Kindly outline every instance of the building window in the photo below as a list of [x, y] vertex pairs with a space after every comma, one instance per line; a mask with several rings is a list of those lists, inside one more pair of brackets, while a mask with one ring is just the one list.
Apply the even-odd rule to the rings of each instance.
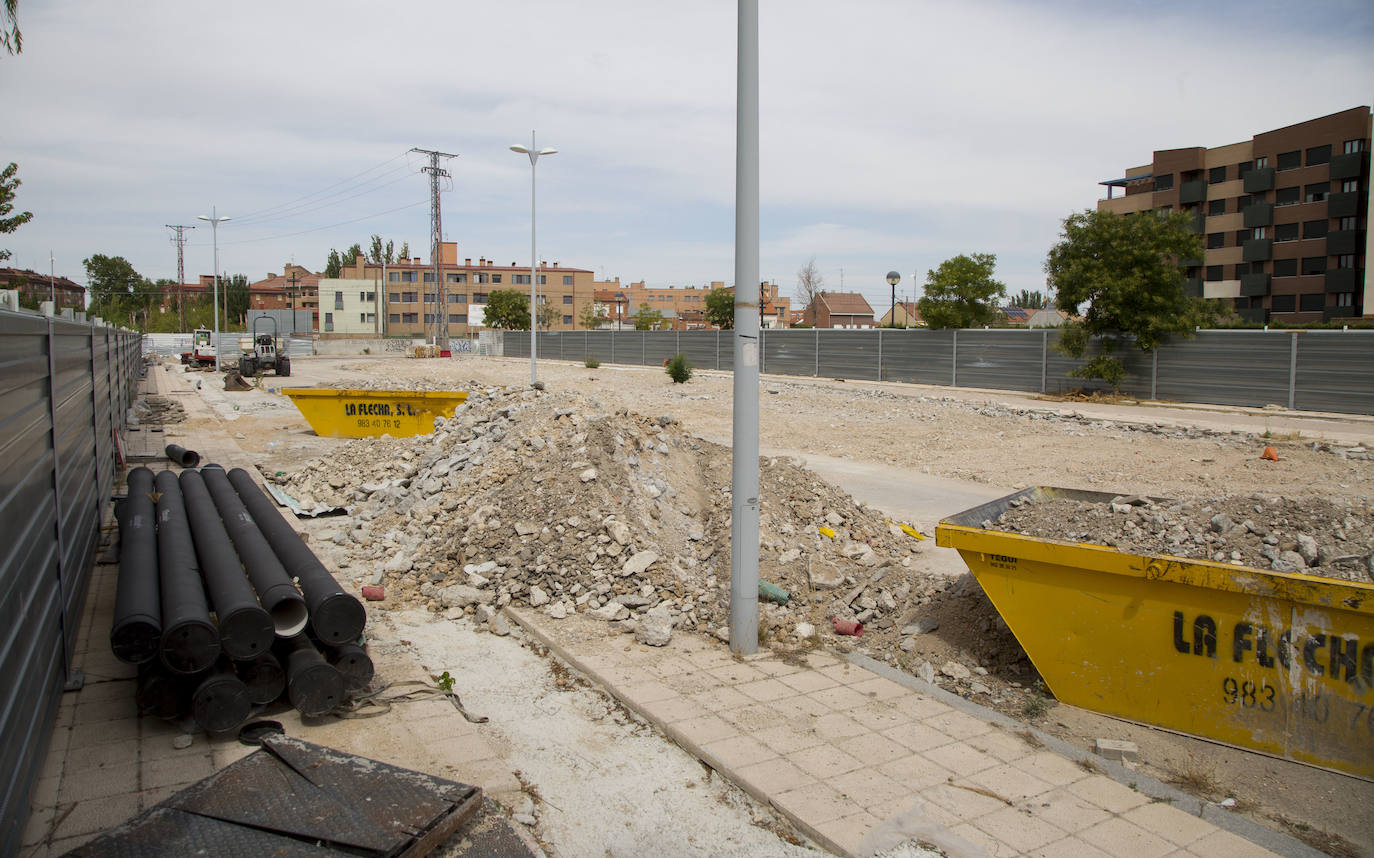
[[1358, 218], [1351, 216], [1341, 217], [1339, 221], [1339, 229], [1344, 230], [1352, 230], [1357, 229]]
[[333, 313], [325, 312], [325, 330], [329, 332], [334, 330]]
[[1324, 307], [1324, 293], [1310, 293], [1299, 295], [1300, 305], [1299, 309], [1303, 312], [1320, 312]]
[[400, 273], [402, 282], [416, 282], [416, 271], [405, 271]]
[[1207, 249], [1216, 249], [1225, 247], [1225, 240], [1224, 233], [1212, 233], [1207, 235], [1207, 241], [1206, 245]]
[[1252, 237], [1255, 239], [1264, 239], [1269, 237], [1269, 228], [1265, 226], [1257, 227], [1252, 230]]
[[1350, 307], [1354, 305], [1353, 300], [1354, 294], [1349, 292], [1342, 293], [1336, 293], [1336, 301], [1335, 306], [1342, 307]]
[[1367, 147], [1367, 141], [1363, 139], [1345, 141], [1343, 148], [1344, 154], [1351, 154], [1365, 151]]
[[1280, 171], [1295, 169], [1301, 166], [1301, 158], [1302, 154], [1301, 150], [1295, 150], [1290, 152], [1280, 153], [1277, 157], [1277, 169]]
[[454, 293], [449, 296], [449, 303], [456, 304], [467, 304], [467, 297], [466, 293]]
[[1223, 265], [1210, 265], [1206, 267], [1206, 274], [1205, 279], [1209, 282], [1215, 282], [1223, 279]]
[[1353, 269], [1355, 266], [1355, 254], [1341, 254], [1336, 257], [1336, 269]]
[[402, 313], [402, 323], [413, 324], [418, 323], [418, 313]]
[[388, 277], [389, 282], [399, 282], [400, 279], [399, 272], [391, 271], [393, 272], [389, 272]]
[[1331, 156], [1332, 148], [1330, 144], [1320, 145], [1306, 149], [1306, 166], [1312, 166], [1329, 163]]
[[473, 283], [484, 284], [488, 282], [488, 275], [484, 273], [475, 273]]
[[460, 321], [460, 314], [449, 314], [448, 318], [450, 324], [460, 324], [465, 323]]
[[1271, 301], [1271, 311], [1277, 313], [1290, 313], [1295, 311], [1296, 307], [1296, 295], [1273, 295]]
[[1253, 168], [1253, 162], [1248, 161], [1246, 162], [1242, 162], [1236, 165], [1237, 179], [1243, 179]]
[[547, 285], [547, 275], [540, 274], [539, 277], [539, 285]]
[[427, 272], [423, 272], [422, 282], [429, 283], [434, 283], [434, 272], [430, 271], [425, 271]]
[[1293, 205], [1299, 203], [1301, 198], [1301, 188], [1297, 186], [1280, 188], [1276, 191], [1275, 200], [1275, 205], [1280, 206]]
[[563, 315], [563, 324], [568, 325], [572, 324], [572, 315]]
[[368, 314], [360, 313], [360, 323], [366, 323]]
[[360, 302], [374, 302], [376, 299], [376, 292], [360, 292]]
[[562, 303], [569, 306], [573, 304], [573, 295], [562, 295]]
[[1301, 264], [1301, 273], [1304, 275], [1317, 275], [1325, 273], [1327, 269], [1327, 260], [1325, 256], [1307, 257], [1302, 259]]
[[1273, 263], [1274, 269], [1273, 276], [1277, 278], [1282, 277], [1291, 277], [1297, 275], [1297, 267], [1298, 263], [1296, 259], [1276, 259]]
[[572, 275], [563, 275], [563, 286], [570, 286], [574, 285], [574, 279]]
[[418, 301], [418, 292], [404, 292], [402, 295], [402, 302], [409, 303], [414, 303]]
[[1174, 175], [1172, 173], [1156, 176], [1154, 179], [1154, 191], [1167, 191], [1172, 189], [1174, 185]]
[[390, 303], [399, 303], [401, 300], [401, 293], [389, 293], [388, 299]]
[[1227, 168], [1223, 165], [1218, 167], [1214, 167], [1209, 170], [1209, 184], [1216, 184], [1226, 181]]
[[1359, 179], [1349, 179], [1343, 181], [1341, 187], [1342, 192], [1355, 192], [1359, 190]]
[[1223, 197], [1222, 199], [1209, 200], [1207, 214], [1211, 216], [1225, 215], [1226, 211], [1226, 201]]
[[401, 314], [393, 313], [388, 315], [388, 322], [392, 324], [396, 324], [400, 323], [401, 319]]
[[340, 291], [334, 291], [334, 308], [337, 310], [343, 309], [343, 293]]
[[1303, 227], [1303, 237], [1306, 239], [1326, 237], [1328, 230], [1328, 221], [1324, 219], [1304, 222]]
[[472, 304], [479, 304], [483, 305], [488, 303], [488, 293], [473, 293], [472, 300]]
[[1289, 223], [1275, 225], [1275, 242], [1283, 242], [1296, 241], [1299, 237], [1299, 223]]
[[530, 275], [514, 274], [512, 277], [512, 284], [517, 285], [528, 285]]
[[424, 302], [430, 304], [437, 303], [437, 293], [427, 292], [424, 296]]
[[446, 282], [451, 283], [457, 283], [462, 282], [462, 275], [457, 273], [446, 273]]
[[468, 319], [467, 314], [452, 314], [450, 317], [451, 323], [460, 324], [468, 324]]
[[1268, 160], [1267, 156], [1261, 156], [1256, 158], [1254, 163], [1256, 169], [1263, 169], [1268, 167]]
[[1329, 192], [1329, 182], [1312, 183], [1305, 186], [1305, 202], [1311, 203], [1326, 200]]
[[433, 324], [435, 319], [435, 315], [431, 313], [424, 313], [424, 322], [426, 325]]
[[[1237, 263], [1234, 267], [1234, 279], [1239, 279], [1251, 273], [1252, 273], [1252, 263]], [[1260, 271], [1256, 271], [1253, 273], [1263, 273]]]
[[502, 274], [492, 274], [490, 282], [494, 284], [498, 284], [502, 282]]

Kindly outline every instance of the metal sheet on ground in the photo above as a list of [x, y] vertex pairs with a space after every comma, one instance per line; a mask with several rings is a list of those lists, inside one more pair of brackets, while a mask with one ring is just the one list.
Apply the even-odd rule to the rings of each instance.
[[285, 736], [267, 736], [262, 749], [208, 777], [74, 851], [72, 855], [99, 858], [133, 855], [200, 855], [209, 858], [235, 858], [242, 855], [381, 856], [424, 856], [443, 843], [450, 856], [532, 858], [538, 854], [510, 825], [502, 812], [476, 787], [385, 764]]

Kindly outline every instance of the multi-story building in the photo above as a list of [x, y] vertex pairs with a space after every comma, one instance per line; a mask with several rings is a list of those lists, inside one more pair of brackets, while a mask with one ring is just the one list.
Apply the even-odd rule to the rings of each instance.
[[[1098, 210], [1119, 213], [1180, 210], [1192, 213], [1195, 230], [1204, 236], [1204, 258], [1188, 261], [1189, 291], [1196, 296], [1230, 300], [1241, 317], [1256, 322], [1302, 323], [1374, 314], [1374, 288], [1367, 274], [1369, 242], [1371, 109], [1360, 107], [1255, 135], [1249, 140], [1213, 148], [1195, 147], [1154, 151], [1152, 163], [1127, 170], [1123, 178], [1107, 180], [1108, 198], [1098, 202]], [[1124, 188], [1125, 196], [1115, 197], [1115, 188]]]
[[79, 311], [85, 309], [86, 288], [67, 278], [45, 274], [26, 269], [0, 268], [0, 288], [18, 290], [23, 301], [27, 304], [36, 305], [53, 299], [57, 310], [69, 307]]
[[[641, 308], [645, 306], [662, 313], [664, 329], [689, 330], [712, 328], [705, 318], [706, 296], [716, 289], [724, 289], [733, 295], [734, 287], [726, 287], [723, 281], [713, 281], [706, 287], [646, 287], [642, 281], [622, 285], [618, 277], [607, 281], [595, 282], [595, 300], [603, 309], [603, 327], [614, 329], [619, 326], [632, 327]], [[777, 283], [761, 283], [759, 296], [762, 304], [761, 326], [768, 328], [788, 327], [790, 298], [780, 296]]]
[[322, 337], [377, 338], [383, 336], [382, 309], [382, 293], [377, 284], [356, 278], [319, 278], [318, 283], [318, 294], [323, 306], [319, 307], [319, 322], [316, 330]]
[[[385, 336], [434, 337], [443, 321], [440, 299], [446, 301], [448, 336], [462, 338], [482, 329], [485, 307], [490, 292], [503, 289], [530, 290], [530, 265], [499, 266], [486, 258], [458, 260], [456, 242], [444, 242], [441, 246], [440, 274], [442, 286], [435, 283], [435, 267], [416, 257], [385, 265], [368, 262], [361, 256], [341, 271], [341, 279], [370, 281], [378, 295], [381, 330]], [[593, 303], [593, 271], [540, 262], [538, 303], [555, 308], [548, 315], [550, 330], [571, 330], [583, 327], [579, 320], [585, 306]], [[322, 313], [332, 313], [330, 287], [321, 286]]]
[[282, 275], [268, 273], [264, 279], [250, 284], [250, 310], [296, 309], [311, 309], [314, 321], [313, 330], [320, 331], [319, 291], [322, 275], [316, 274], [299, 265], [289, 263], [284, 265]]

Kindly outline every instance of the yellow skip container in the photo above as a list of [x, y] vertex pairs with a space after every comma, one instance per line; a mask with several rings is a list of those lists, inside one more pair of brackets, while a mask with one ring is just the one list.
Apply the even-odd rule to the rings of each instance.
[[1015, 499], [1064, 498], [1106, 504], [1116, 494], [1036, 486], [941, 520], [936, 530], [937, 545], [957, 549], [1058, 700], [1073, 705], [1374, 780], [1374, 585], [1299, 574], [1280, 573], [1223, 563], [1161, 555], [1136, 555], [1103, 546], [982, 529], [981, 522], [996, 519]]
[[435, 417], [452, 417], [457, 406], [467, 399], [467, 391], [434, 392], [383, 390], [308, 388], [281, 389], [290, 398], [317, 434], [326, 437], [374, 437], [386, 434], [396, 438], [433, 433]]

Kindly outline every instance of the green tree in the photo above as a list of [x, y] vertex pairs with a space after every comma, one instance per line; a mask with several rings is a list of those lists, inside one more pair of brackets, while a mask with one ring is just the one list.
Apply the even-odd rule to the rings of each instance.
[[536, 313], [536, 318], [541, 330], [549, 330], [560, 318], [559, 307], [546, 301], [539, 304]]
[[410, 253], [408, 242], [403, 242], [400, 250], [397, 255], [397, 260], [400, 261], [409, 259]]
[[248, 278], [242, 274], [236, 274], [231, 277], [225, 272], [220, 279], [220, 287], [223, 292], [224, 306], [228, 324], [242, 326], [245, 322], [247, 313], [250, 306], [250, 294]]
[[1101, 378], [1117, 388], [1126, 375], [1124, 364], [1113, 355], [1121, 344], [1130, 341], [1147, 354], [1174, 335], [1187, 335], [1211, 314], [1205, 301], [1185, 295], [1185, 271], [1179, 260], [1203, 257], [1202, 240], [1191, 229], [1192, 215], [1184, 212], [1121, 215], [1087, 209], [1065, 218], [1061, 240], [1050, 249], [1045, 266], [1049, 284], [1055, 289], [1059, 308], [1072, 312], [1087, 303], [1082, 320], [1062, 326], [1056, 348], [1077, 359], [1087, 354], [1092, 337], [1099, 337], [1099, 353], [1071, 374], [1081, 378]]
[[342, 269], [342, 257], [336, 249], [331, 249], [328, 256], [324, 271], [324, 277], [331, 279], [335, 279], [340, 277]]
[[1039, 309], [1047, 307], [1049, 303], [1043, 293], [1037, 290], [1033, 291], [1021, 290], [1012, 300], [1012, 306], [1025, 309]]
[[341, 255], [341, 265], [346, 267], [355, 265], [358, 256], [364, 255], [361, 244], [355, 242], [351, 247]]
[[17, 24], [17, 6], [18, 0], [4, 0], [3, 15], [0, 19], [0, 43], [11, 55], [22, 52], [22, 35]]
[[708, 323], [722, 330], [732, 329], [735, 313], [733, 292], [724, 288], [718, 288], [710, 291], [705, 298], [705, 317]]
[[368, 255], [368, 261], [374, 264], [385, 264], [389, 265], [395, 262], [394, 243], [390, 240], [386, 241], [384, 246], [380, 235], [374, 234], [371, 238], [370, 249]]
[[484, 323], [487, 327], [509, 330], [530, 330], [530, 306], [528, 294], [514, 289], [503, 289], [490, 292], [485, 310]]
[[664, 318], [663, 314], [659, 311], [650, 307], [648, 303], [643, 303], [640, 308], [634, 320], [635, 329], [643, 331], [654, 330], [661, 324]]
[[577, 318], [578, 325], [586, 329], [595, 330], [606, 315], [606, 304], [593, 301], [584, 304]]
[[146, 281], [125, 258], [119, 256], [111, 257], [100, 254], [95, 254], [83, 261], [86, 271], [88, 288], [90, 295], [90, 313], [112, 321], [121, 320], [137, 309], [141, 291]]
[[997, 299], [1005, 296], [1005, 285], [992, 277], [996, 256], [988, 253], [977, 253], [970, 255], [962, 254], [942, 262], [937, 269], [928, 271], [923, 296], [918, 302], [918, 311], [930, 328], [969, 328], [992, 324], [997, 318]]
[[[16, 190], [23, 183], [17, 177], [17, 163], [11, 162], [0, 174], [0, 233], [8, 234], [13, 232], [33, 218], [32, 212], [21, 212], [17, 215], [9, 216], [12, 209]], [[9, 259], [11, 255], [10, 250], [0, 249], [0, 261]]]

